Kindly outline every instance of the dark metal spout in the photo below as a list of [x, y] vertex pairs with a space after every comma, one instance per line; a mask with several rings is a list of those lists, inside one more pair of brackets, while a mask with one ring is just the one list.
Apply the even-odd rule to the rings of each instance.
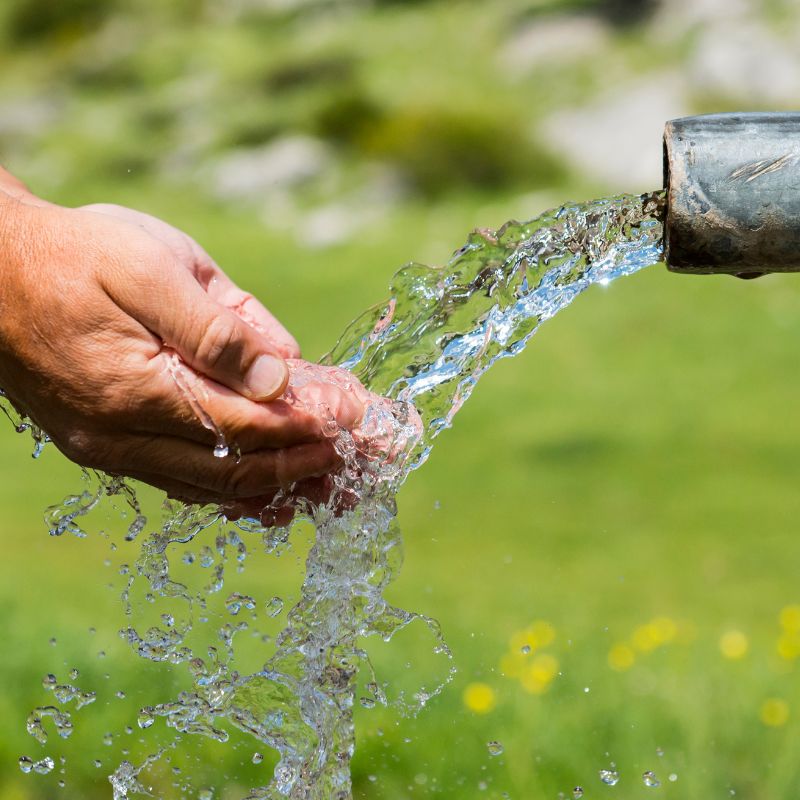
[[742, 113], [708, 115], [678, 119], [667, 123], [664, 138], [664, 182], [667, 193], [665, 232], [666, 261], [669, 269], [678, 272], [701, 274], [723, 273], [751, 277], [768, 272], [800, 272], [800, 113]]

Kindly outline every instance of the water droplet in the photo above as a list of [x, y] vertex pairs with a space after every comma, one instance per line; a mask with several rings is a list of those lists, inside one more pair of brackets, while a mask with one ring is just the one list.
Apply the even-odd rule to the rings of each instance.
[[487, 749], [490, 756], [497, 756], [502, 755], [504, 751], [504, 747], [500, 742], [496, 741], [491, 741], [487, 743]]
[[42, 774], [48, 774], [53, 770], [55, 765], [53, 759], [48, 756], [34, 763], [32, 768], [35, 773]]
[[19, 758], [18, 763], [21, 771], [26, 774], [31, 772], [33, 768], [33, 760], [27, 756], [23, 756]]
[[69, 671], [69, 678], [72, 680], [76, 680], [79, 676], [79, 670], [76, 668], [74, 668]]
[[527, 655], [531, 653], [531, 646], [526, 644], [521, 647], [521, 650], [522, 654]]
[[584, 791], [582, 787], [576, 786], [573, 790], [572, 794], [574, 799], [579, 800], [583, 797]]
[[264, 758], [262, 754], [258, 752], [257, 752], [253, 754], [252, 759], [252, 763], [255, 764], [260, 764], [263, 762]]
[[678, 780], [678, 776], [676, 773], [672, 773], [668, 776], [668, 780], [671, 782], [675, 782]]
[[120, 690], [115, 693], [115, 696], [119, 699], [125, 699], [126, 695], [124, 691]]
[[209, 789], [203, 789], [198, 792], [198, 800], [213, 800], [213, 790]]
[[137, 723], [140, 729], [145, 729], [150, 727], [156, 722], [152, 707], [145, 707], [140, 710], [137, 719]]
[[232, 615], [238, 615], [242, 608], [250, 610], [254, 609], [256, 605], [255, 600], [251, 597], [235, 592], [230, 595], [226, 601], [226, 610]]
[[266, 612], [269, 617], [275, 617], [279, 615], [283, 609], [284, 605], [284, 601], [280, 597], [276, 596], [270, 599], [266, 605]]
[[42, 685], [45, 690], [51, 690], [57, 685], [57, 681], [56, 676], [52, 674], [49, 674], [44, 677], [42, 681]]
[[610, 769], [600, 769], [599, 774], [600, 779], [605, 785], [615, 786], [619, 781], [620, 775], [614, 768]]
[[644, 785], [651, 788], [657, 788], [661, 785], [660, 782], [653, 771], [646, 771], [642, 777]]
[[219, 458], [226, 458], [229, 453], [229, 448], [227, 444], [224, 440], [219, 440], [215, 446], [213, 451], [214, 457]]
[[107, 746], [111, 746], [113, 743], [113, 734], [111, 733], [106, 733], [103, 738], [103, 744]]
[[585, 692], [583, 693], [589, 693], [590, 691], [590, 687], [586, 686], [588, 687], [584, 687], [583, 691]]
[[664, 755], [664, 751], [661, 747], [657, 747], [656, 750], [656, 755], [659, 757], [663, 757]]
[[57, 645], [57, 639], [54, 637], [53, 637], [49, 639], [49, 642], [50, 646], [54, 646], [53, 647]]
[[101, 768], [102, 766], [102, 761], [98, 759], [97, 759], [93, 761], [95, 768]]

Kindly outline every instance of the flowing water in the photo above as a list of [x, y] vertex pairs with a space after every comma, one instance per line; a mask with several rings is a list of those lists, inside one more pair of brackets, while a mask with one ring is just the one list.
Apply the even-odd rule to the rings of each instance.
[[[120, 634], [139, 656], [179, 669], [183, 690], [169, 700], [145, 705], [137, 716], [140, 730], [170, 732], [143, 762], [123, 761], [110, 777], [114, 800], [148, 794], [151, 769], [173, 758], [190, 735], [224, 741], [239, 733], [278, 754], [273, 773], [247, 795], [249, 800], [350, 798], [350, 762], [354, 747], [353, 705], [394, 704], [406, 713], [415, 713], [443, 688], [454, 669], [451, 656], [434, 619], [389, 605], [383, 594], [401, 564], [401, 538], [396, 522], [395, 495], [406, 476], [426, 460], [436, 436], [448, 427], [482, 375], [498, 358], [519, 354], [537, 328], [594, 283], [604, 284], [662, 260], [662, 194], [620, 197], [560, 208], [528, 223], [509, 223], [497, 231], [477, 230], [442, 269], [410, 264], [394, 276], [389, 300], [362, 315], [350, 325], [324, 363], [344, 367], [372, 391], [390, 399], [370, 405], [360, 429], [351, 434], [330, 424], [327, 430], [345, 465], [333, 478], [325, 502], [313, 503], [288, 490], [273, 499], [269, 511], [278, 515], [286, 506], [314, 526], [298, 599], [290, 609], [269, 591], [261, 598], [236, 590], [236, 576], [255, 553], [279, 557], [291, 549], [294, 529], [264, 527], [258, 519], [226, 520], [218, 508], [185, 508], [169, 502], [162, 527], [151, 532], [128, 482], [94, 474], [86, 491], [47, 511], [50, 533], [83, 535], [82, 518], [109, 496], [122, 497], [132, 518], [126, 540], [142, 539], [136, 564], [123, 567], [126, 623]], [[431, 684], [391, 697], [390, 687], [373, 670], [363, 646], [370, 636], [386, 640], [415, 622], [430, 633], [432, 649], [441, 663], [441, 676]], [[50, 726], [66, 739], [73, 730], [73, 711], [94, 701], [94, 694], [49, 676], [43, 688], [53, 693], [53, 702], [33, 710], [28, 720], [29, 733], [46, 748]], [[322, 373], [298, 364], [293, 368], [289, 396]], [[181, 793], [206, 800], [215, 794], [183, 777], [173, 783]], [[45, 754], [20, 760], [23, 771], [47, 772], [53, 763]], [[239, 668], [254, 641], [263, 651], [255, 669]], [[351, 376], [342, 371], [328, 371], [325, 378], [346, 385]], [[268, 620], [281, 620], [282, 628], [273, 635], [265, 632]], [[213, 610], [215, 597], [225, 598], [220, 611]], [[229, 447], [218, 441], [217, 455], [225, 455]], [[213, 644], [197, 633], [210, 630]], [[28, 423], [12, 416], [18, 428]], [[253, 764], [265, 760], [256, 752]]]

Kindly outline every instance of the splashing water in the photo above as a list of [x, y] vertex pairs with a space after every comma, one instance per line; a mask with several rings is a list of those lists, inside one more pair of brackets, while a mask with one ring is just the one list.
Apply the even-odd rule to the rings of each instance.
[[[662, 194], [614, 198], [562, 208], [528, 223], [509, 223], [497, 231], [477, 230], [443, 269], [412, 264], [395, 275], [389, 301], [368, 311], [352, 323], [323, 363], [344, 367], [369, 389], [389, 399], [370, 406], [357, 432], [338, 430], [331, 416], [328, 431], [344, 465], [329, 481], [329, 498], [316, 504], [289, 491], [279, 492], [266, 510], [277, 514], [287, 508], [313, 523], [314, 533], [298, 601], [285, 614], [284, 628], [273, 638], [259, 632], [264, 620], [283, 620], [284, 600], [269, 593], [263, 600], [232, 591], [218, 617], [209, 610], [213, 597], [222, 591], [230, 562], [240, 571], [257, 546], [278, 557], [291, 546], [289, 529], [264, 527], [256, 518], [228, 523], [219, 508], [185, 508], [171, 502], [162, 528], [144, 537], [135, 567], [127, 571], [123, 599], [129, 623], [120, 634], [141, 657], [185, 668], [189, 685], [174, 700], [142, 707], [137, 724], [144, 731], [161, 719], [177, 734], [167, 749], [176, 750], [186, 734], [206, 736], [224, 743], [236, 728], [279, 755], [271, 782], [247, 794], [247, 800], [341, 800], [351, 797], [350, 762], [354, 747], [353, 712], [358, 675], [367, 675], [365, 706], [391, 703], [413, 714], [442, 689], [452, 672], [450, 654], [434, 619], [389, 605], [383, 595], [401, 563], [401, 538], [396, 522], [395, 494], [409, 473], [427, 460], [435, 436], [448, 427], [482, 375], [498, 358], [518, 354], [538, 327], [595, 282], [604, 284], [662, 260]], [[372, 669], [362, 640], [375, 635], [387, 641], [416, 620], [432, 634], [434, 652], [444, 660], [444, 675], [436, 684], [390, 700]], [[146, 525], [133, 489], [124, 480], [93, 474], [91, 488], [46, 512], [51, 534], [85, 535], [78, 522], [107, 495], [121, 495], [135, 516], [126, 538], [132, 541]], [[115, 800], [148, 793], [141, 774], [167, 752], [162, 747], [138, 766], [125, 760], [110, 777]], [[236, 659], [245, 630], [275, 649], [258, 670], [239, 670]], [[133, 597], [143, 582], [147, 600], [168, 606], [154, 625], [136, 627]], [[293, 365], [288, 397], [321, 374], [347, 388], [349, 374]], [[48, 715], [62, 730], [71, 729], [70, 714], [53, 707], [36, 709], [31, 722], [33, 736], [47, 740], [42, 721]], [[225, 457], [229, 447], [195, 394], [191, 394], [201, 420], [218, 437], [214, 455]], [[54, 677], [49, 689], [59, 701], [90, 702], [88, 695], [70, 686], [58, 687]], [[216, 643], [204, 650], [191, 639], [202, 626], [215, 628]], [[182, 575], [202, 571], [204, 586], [195, 592]], [[177, 363], [171, 373], [180, 389], [190, 392]], [[492, 741], [488, 750], [499, 755], [503, 748]], [[28, 758], [23, 769], [34, 769]]]

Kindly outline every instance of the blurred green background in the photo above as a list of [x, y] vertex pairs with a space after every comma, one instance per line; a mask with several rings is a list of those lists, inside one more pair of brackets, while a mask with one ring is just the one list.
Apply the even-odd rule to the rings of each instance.
[[[791, 275], [752, 282], [675, 276], [658, 267], [587, 295], [541, 331], [523, 356], [495, 367], [399, 498], [407, 561], [390, 594], [395, 603], [439, 618], [454, 653], [457, 678], [416, 720], [357, 709], [356, 798], [555, 798], [582, 785], [585, 797], [795, 798], [800, 774], [799, 602], [800, 450], [800, 281]], [[791, 0], [110, 0], [5, 0], [0, 8], [0, 161], [42, 196], [71, 206], [95, 200], [129, 205], [163, 217], [196, 237], [237, 281], [258, 295], [294, 331], [308, 357], [319, 357], [354, 315], [383, 297], [392, 272], [407, 260], [442, 264], [470, 229], [534, 215], [564, 201], [659, 187], [662, 122], [679, 114], [740, 108], [792, 108], [800, 91], [800, 12]], [[0, 799], [110, 798], [106, 776], [127, 750], [132, 761], [151, 751], [159, 732], [136, 729], [137, 708], [183, 685], [180, 672], [141, 662], [120, 640], [119, 563], [135, 559], [137, 545], [121, 543], [122, 522], [107, 517], [120, 548], [112, 553], [105, 537], [48, 539], [42, 509], [81, 487], [80, 472], [51, 449], [34, 463], [29, 441], [6, 425], [0, 483], [3, 529], [0, 562]], [[76, 714], [73, 740], [42, 748], [25, 733], [26, 713], [49, 700], [40, 679], [76, 667], [99, 701]], [[250, 763], [254, 747], [191, 743], [186, 770], [221, 798], [241, 798], [267, 771]], [[411, 632], [403, 642], [373, 649], [382, 677], [393, 685], [426, 668], [426, 635]], [[299, 576], [297, 562], [266, 562], [240, 579], [270, 595]], [[21, 774], [17, 758], [55, 756], [52, 775]], [[155, 791], [158, 797], [196, 797], [172, 775]], [[614, 761], [622, 777], [617, 787], [605, 786], [597, 775]], [[643, 785], [647, 770], [655, 771], [660, 789]], [[489, 741], [502, 742], [502, 755], [489, 754]]]

